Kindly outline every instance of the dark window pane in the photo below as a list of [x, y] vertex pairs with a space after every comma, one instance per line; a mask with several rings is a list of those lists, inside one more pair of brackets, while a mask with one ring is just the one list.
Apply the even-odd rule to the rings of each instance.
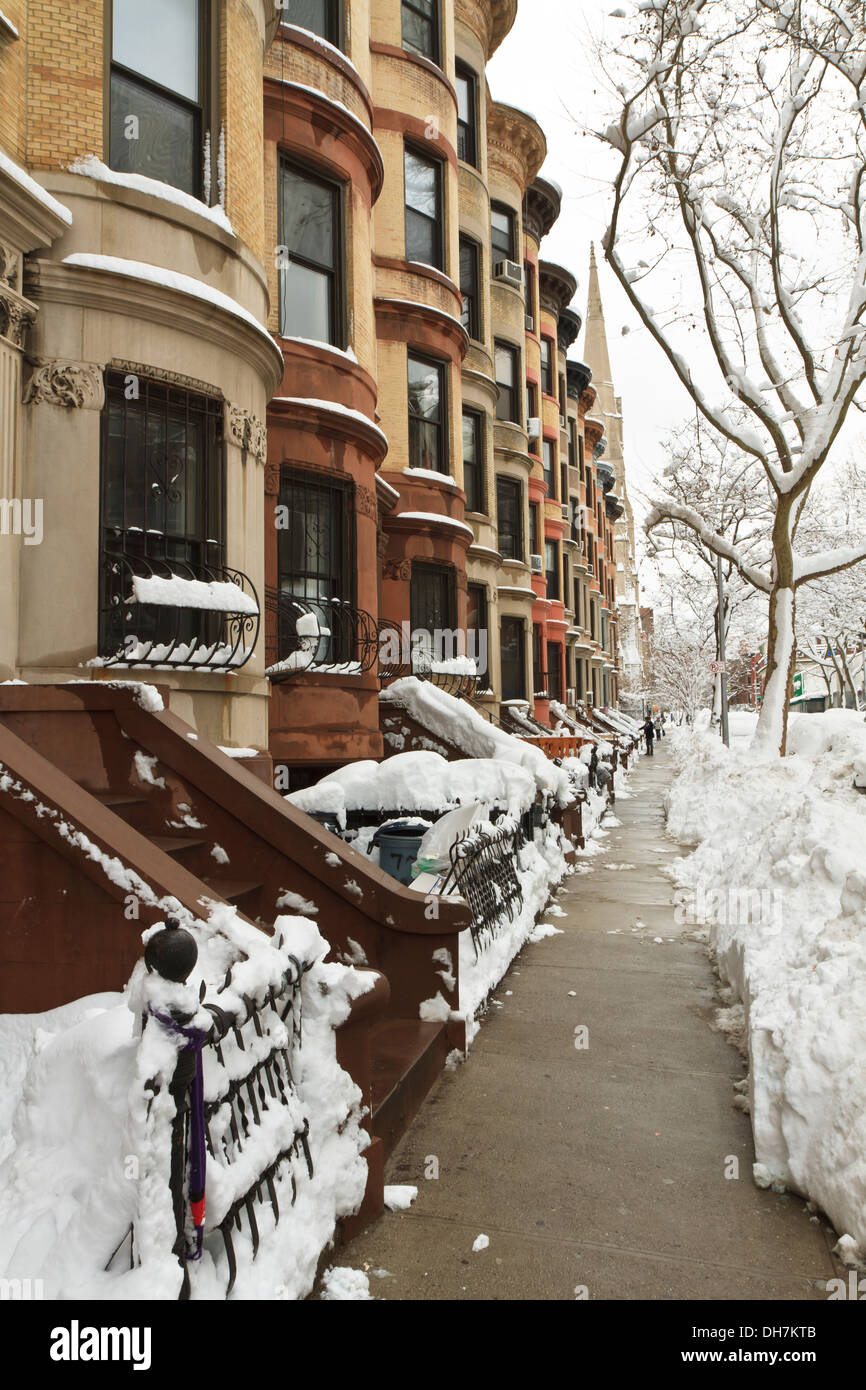
[[283, 164], [281, 169], [280, 224], [281, 244], [287, 246], [290, 256], [296, 256], [325, 268], [333, 268], [335, 261], [335, 190], [332, 186], [307, 177]]
[[405, 49], [427, 57], [434, 61], [438, 61], [438, 0], [403, 0], [402, 9], [402, 42]]
[[499, 552], [507, 559], [523, 560], [523, 533], [522, 496], [520, 484], [513, 479], [497, 478], [497, 516], [499, 539]]
[[453, 630], [455, 625], [456, 599], [456, 581], [454, 571], [444, 567], [415, 562], [412, 567], [410, 594], [410, 606], [411, 624], [413, 631], [424, 630], [432, 634], [437, 631]]
[[460, 244], [460, 285], [463, 302], [461, 321], [470, 337], [477, 340], [480, 336], [480, 328], [478, 270], [478, 249], [475, 243], [461, 237]]
[[502, 620], [500, 634], [500, 647], [502, 690], [502, 699], [524, 699], [526, 694], [525, 675], [524, 631], [522, 620], [507, 618]]
[[406, 214], [406, 259], [436, 266], [438, 261], [438, 234], [436, 224], [408, 208]]
[[514, 217], [511, 211], [494, 205], [491, 211], [491, 237], [495, 262], [504, 259], [514, 260]]
[[497, 420], [519, 423], [518, 404], [517, 398], [518, 394], [516, 385], [518, 372], [517, 355], [516, 350], [503, 344], [495, 344], [495, 372], [499, 393], [496, 410]]
[[409, 467], [447, 472], [447, 465], [443, 455], [442, 407], [443, 377], [442, 367], [410, 356], [408, 360], [409, 448]]
[[[201, 193], [200, 118], [196, 109], [158, 94], [113, 70], [111, 75], [110, 152], [111, 167], [119, 172], [140, 174], [172, 185], [194, 196]], [[134, 126], [128, 119], [131, 115], [137, 119]], [[137, 138], [127, 138], [134, 131]]]
[[438, 172], [436, 164], [417, 155], [408, 148], [405, 152], [405, 196], [406, 206], [433, 218], [438, 215]]
[[477, 161], [476, 136], [476, 80], [473, 74], [458, 70], [456, 76], [456, 88], [458, 100], [458, 158], [474, 165]]
[[441, 394], [441, 369], [435, 365], [410, 357], [408, 363], [409, 403], [410, 413], [436, 421], [440, 420]]
[[440, 168], [437, 161], [426, 159], [406, 147], [404, 154], [405, 212], [406, 257], [440, 268], [441, 251], [440, 238]]
[[483, 417], [473, 412], [465, 412], [462, 421], [464, 477], [464, 489], [466, 493], [466, 510], [482, 512], [486, 510], [484, 493], [483, 446]]
[[336, 17], [334, 0], [283, 0], [281, 15], [283, 22], [304, 28], [335, 44], [338, 40], [335, 21]]

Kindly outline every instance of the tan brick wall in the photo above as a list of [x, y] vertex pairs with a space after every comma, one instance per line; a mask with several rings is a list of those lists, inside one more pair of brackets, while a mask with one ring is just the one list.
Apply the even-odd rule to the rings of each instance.
[[263, 259], [265, 254], [263, 188], [263, 122], [261, 42], [256, 21], [246, 0], [224, 0], [224, 24], [221, 48], [221, 87], [223, 95], [227, 170], [226, 210], [236, 233], [247, 243], [258, 257]]
[[25, 159], [31, 169], [63, 169], [81, 153], [103, 154], [104, 26], [102, 0], [79, 0], [73, 5], [59, 7], [50, 0], [29, 0], [27, 31], [27, 93]]
[[27, 11], [26, 0], [4, 0], [3, 12], [16, 28], [20, 36], [17, 41], [0, 37], [0, 145], [17, 163], [25, 160], [25, 129], [24, 118], [25, 102]]

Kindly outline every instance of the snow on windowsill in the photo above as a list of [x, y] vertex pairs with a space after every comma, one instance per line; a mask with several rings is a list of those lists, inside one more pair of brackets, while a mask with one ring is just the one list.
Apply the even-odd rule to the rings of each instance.
[[222, 206], [212, 207], [167, 183], [143, 175], [123, 173], [110, 169], [93, 154], [78, 157], [68, 168], [68, 172], [91, 178], [96, 181], [132, 189], [161, 199], [205, 218], [234, 236], [233, 228]]
[[137, 603], [220, 612], [258, 615], [259, 609], [255, 599], [243, 591], [238, 585], [228, 582], [191, 580], [174, 575], [169, 579], [155, 576], [147, 578], [136, 576], [133, 580], [133, 597]]
[[357, 364], [358, 358], [352, 348], [342, 349], [321, 340], [315, 340], [295, 335], [279, 333], [276, 336], [280, 342], [290, 342], [323, 350]]
[[447, 526], [466, 533], [474, 538], [474, 533], [471, 527], [461, 522], [439, 513], [413, 512], [401, 512], [396, 515], [401, 519], [415, 521], [427, 521]]
[[436, 470], [410, 467], [402, 470], [404, 476], [412, 478], [414, 477], [438, 482], [453, 489], [458, 487], [456, 480], [448, 474]]
[[191, 276], [148, 263], [140, 262], [94, 253], [75, 253], [64, 258], [63, 264], [71, 266], [125, 276], [161, 286], [191, 296], [214, 306], [252, 326], [270, 345], [275, 346], [273, 338], [255, 316], [234, 299], [206, 283]]
[[295, 24], [290, 20], [281, 20], [281, 28], [296, 29], [313, 41], [317, 47], [321, 47], [326, 53], [335, 55], [351, 68], [361, 81], [359, 70], [349, 57], [340, 48], [321, 36], [299, 24]]
[[68, 225], [71, 225], [73, 220], [71, 211], [51, 195], [20, 166], [10, 159], [4, 152], [0, 149], [0, 171], [5, 173], [22, 188], [28, 192], [46, 208], [52, 212]]
[[387, 447], [389, 442], [383, 431], [363, 412], [347, 407], [335, 402], [314, 398], [274, 397], [275, 402], [298, 406], [309, 406], [327, 413], [346, 418], [359, 422], [373, 430]]

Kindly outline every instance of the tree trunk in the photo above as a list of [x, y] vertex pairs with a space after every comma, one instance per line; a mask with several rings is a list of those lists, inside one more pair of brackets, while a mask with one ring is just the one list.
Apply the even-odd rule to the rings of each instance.
[[757, 753], [786, 755], [786, 745], [789, 700], [796, 651], [795, 630], [795, 594], [793, 550], [790, 533], [792, 499], [783, 496], [779, 501], [773, 529], [773, 585], [770, 595], [766, 678], [760, 715], [751, 747]]

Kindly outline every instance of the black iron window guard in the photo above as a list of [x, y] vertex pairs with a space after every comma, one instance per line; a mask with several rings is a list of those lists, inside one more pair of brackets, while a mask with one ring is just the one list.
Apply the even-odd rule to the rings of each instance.
[[110, 551], [102, 553], [103, 589], [102, 629], [105, 649], [96, 664], [108, 667], [201, 670], [238, 670], [251, 658], [257, 641], [260, 622], [259, 602], [253, 583], [242, 571], [219, 564], [155, 558]]
[[411, 676], [431, 684], [456, 698], [474, 699], [478, 691], [481, 678], [476, 674], [436, 669], [437, 665], [445, 667], [447, 662], [439, 662], [426, 652], [413, 646], [410, 633], [405, 625], [386, 619], [378, 624], [379, 660], [379, 684], [383, 689], [397, 680]]
[[269, 633], [276, 629], [276, 660], [268, 664], [265, 672], [273, 683], [284, 682], [306, 674], [361, 675], [374, 667], [378, 653], [378, 635], [376, 623], [369, 613], [339, 598], [310, 598], [267, 588], [266, 593]]

